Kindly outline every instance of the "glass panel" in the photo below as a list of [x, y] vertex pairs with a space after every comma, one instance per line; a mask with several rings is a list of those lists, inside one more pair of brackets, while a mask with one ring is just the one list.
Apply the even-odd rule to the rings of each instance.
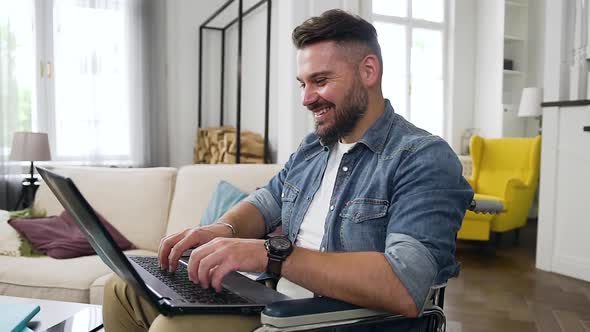
[[372, 11], [374, 14], [394, 16], [403, 17], [407, 17], [407, 0], [372, 0]]
[[31, 1], [0, 0], [0, 126], [1, 130], [0, 145], [0, 155], [8, 155], [12, 140], [12, 136], [15, 131], [30, 131], [35, 129], [32, 119], [36, 110], [37, 99], [36, 84], [36, 76], [39, 66], [36, 62], [35, 36], [34, 29], [34, 9]]
[[411, 54], [411, 80], [412, 84], [411, 93], [411, 120], [415, 125], [424, 129], [435, 135], [443, 136], [443, 113], [444, 108], [443, 89], [444, 85], [443, 78], [443, 64], [442, 31], [413, 28]]
[[54, 47], [56, 72], [55, 83], [56, 150], [58, 157], [67, 159], [85, 157], [82, 159], [93, 161], [124, 158], [130, 154], [130, 122], [129, 99], [130, 92], [128, 88], [129, 75], [126, 31], [124, 12], [115, 8], [92, 8], [82, 7], [73, 1], [57, 1], [54, 10]]
[[[412, 17], [416, 19], [421, 19], [429, 21], [440, 22], [444, 22], [444, 0], [412, 0]], [[396, 0], [391, 2], [397, 2]]]
[[383, 67], [383, 78], [382, 87], [384, 96], [390, 100], [393, 107], [397, 113], [407, 118], [407, 87], [406, 64], [407, 60], [406, 55], [406, 29], [403, 25], [379, 22], [375, 22], [374, 25], [378, 34], [378, 39], [381, 47], [384, 64]]

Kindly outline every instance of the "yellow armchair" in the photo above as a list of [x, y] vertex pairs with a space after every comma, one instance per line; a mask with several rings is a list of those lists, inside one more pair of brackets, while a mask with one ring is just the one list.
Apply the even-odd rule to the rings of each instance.
[[541, 136], [537, 136], [533, 138], [513, 138], [485, 139], [479, 136], [473, 136], [470, 142], [470, 153], [472, 161], [472, 177], [467, 179], [474, 190], [476, 199], [493, 199], [503, 203], [504, 211], [497, 215], [479, 214], [467, 211], [457, 237], [461, 239], [489, 241], [490, 232], [505, 232], [523, 227], [526, 223], [529, 210], [538, 186]]

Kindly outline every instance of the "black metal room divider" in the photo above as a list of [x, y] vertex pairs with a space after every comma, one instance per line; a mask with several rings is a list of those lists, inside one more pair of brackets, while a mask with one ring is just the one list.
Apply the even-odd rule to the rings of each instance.
[[203, 86], [202, 81], [203, 77], [203, 36], [205, 30], [211, 30], [221, 32], [221, 74], [219, 123], [223, 127], [223, 119], [225, 80], [225, 39], [227, 29], [237, 23], [238, 24], [237, 77], [236, 133], [236, 163], [240, 163], [241, 145], [241, 103], [242, 75], [243, 21], [245, 17], [264, 4], [267, 4], [266, 9], [266, 57], [265, 90], [264, 139], [264, 162], [269, 164], [270, 160], [268, 131], [269, 127], [269, 93], [270, 59], [271, 23], [271, 0], [262, 0], [250, 7], [247, 11], [243, 12], [243, 0], [238, 0], [238, 17], [221, 27], [210, 26], [209, 24], [233, 3], [236, 0], [228, 0], [206, 20], [199, 26], [199, 75], [198, 79], [199, 83], [198, 100], [198, 128], [202, 128], [202, 109], [203, 105], [202, 96]]

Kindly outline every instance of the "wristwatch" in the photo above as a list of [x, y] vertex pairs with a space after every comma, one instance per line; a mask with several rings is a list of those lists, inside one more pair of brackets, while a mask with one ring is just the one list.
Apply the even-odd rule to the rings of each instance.
[[272, 237], [266, 240], [265, 245], [267, 252], [268, 260], [267, 269], [267, 273], [276, 278], [279, 278], [281, 275], [282, 264], [291, 253], [293, 250], [293, 246], [291, 242], [287, 236], [281, 235]]

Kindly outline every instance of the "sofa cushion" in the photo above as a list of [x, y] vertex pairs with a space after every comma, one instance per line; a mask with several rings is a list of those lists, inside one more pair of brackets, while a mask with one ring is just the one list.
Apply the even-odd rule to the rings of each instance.
[[[85, 303], [89, 303], [89, 288], [97, 279], [112, 272], [97, 255], [67, 259], [55, 259], [48, 257], [42, 257], [36, 258], [0, 256], [0, 294], [4, 295]], [[144, 250], [132, 250], [125, 253], [129, 255], [155, 254]]]
[[[61, 259], [92, 255], [96, 254], [82, 231], [69, 212], [64, 210], [59, 216], [31, 219], [13, 219], [9, 221], [10, 225], [15, 229], [32, 245], [34, 249], [53, 258]], [[96, 213], [99, 219], [121, 250], [133, 249], [133, 244], [98, 213]]]
[[217, 165], [195, 165], [185, 166], [179, 169], [177, 177], [177, 182], [173, 199], [166, 234], [172, 234], [189, 227], [198, 226], [201, 216], [203, 216], [219, 182], [225, 180], [244, 192], [253, 192], [256, 188], [264, 185], [277, 173], [282, 169], [282, 165], [274, 164], [255, 165], [251, 164], [219, 164]]
[[248, 195], [228, 182], [221, 180], [219, 183], [214, 193], [213, 194], [205, 212], [200, 221], [200, 225], [209, 225], [218, 219], [230, 208], [248, 196]]
[[115, 273], [112, 272], [99, 278], [95, 280], [92, 284], [89, 289], [89, 303], [94, 304], [101, 305], [104, 301], [104, 287], [106, 283]]
[[[176, 169], [172, 168], [130, 168], [82, 167], [61, 167], [54, 170], [58, 173], [71, 177], [77, 186], [95, 210], [99, 211], [112, 225], [129, 239], [137, 248], [157, 251], [160, 240], [164, 235], [174, 188]], [[57, 215], [64, 209], [46, 185], [42, 183], [37, 192], [34, 204], [36, 209], [46, 210], [47, 215]]]

